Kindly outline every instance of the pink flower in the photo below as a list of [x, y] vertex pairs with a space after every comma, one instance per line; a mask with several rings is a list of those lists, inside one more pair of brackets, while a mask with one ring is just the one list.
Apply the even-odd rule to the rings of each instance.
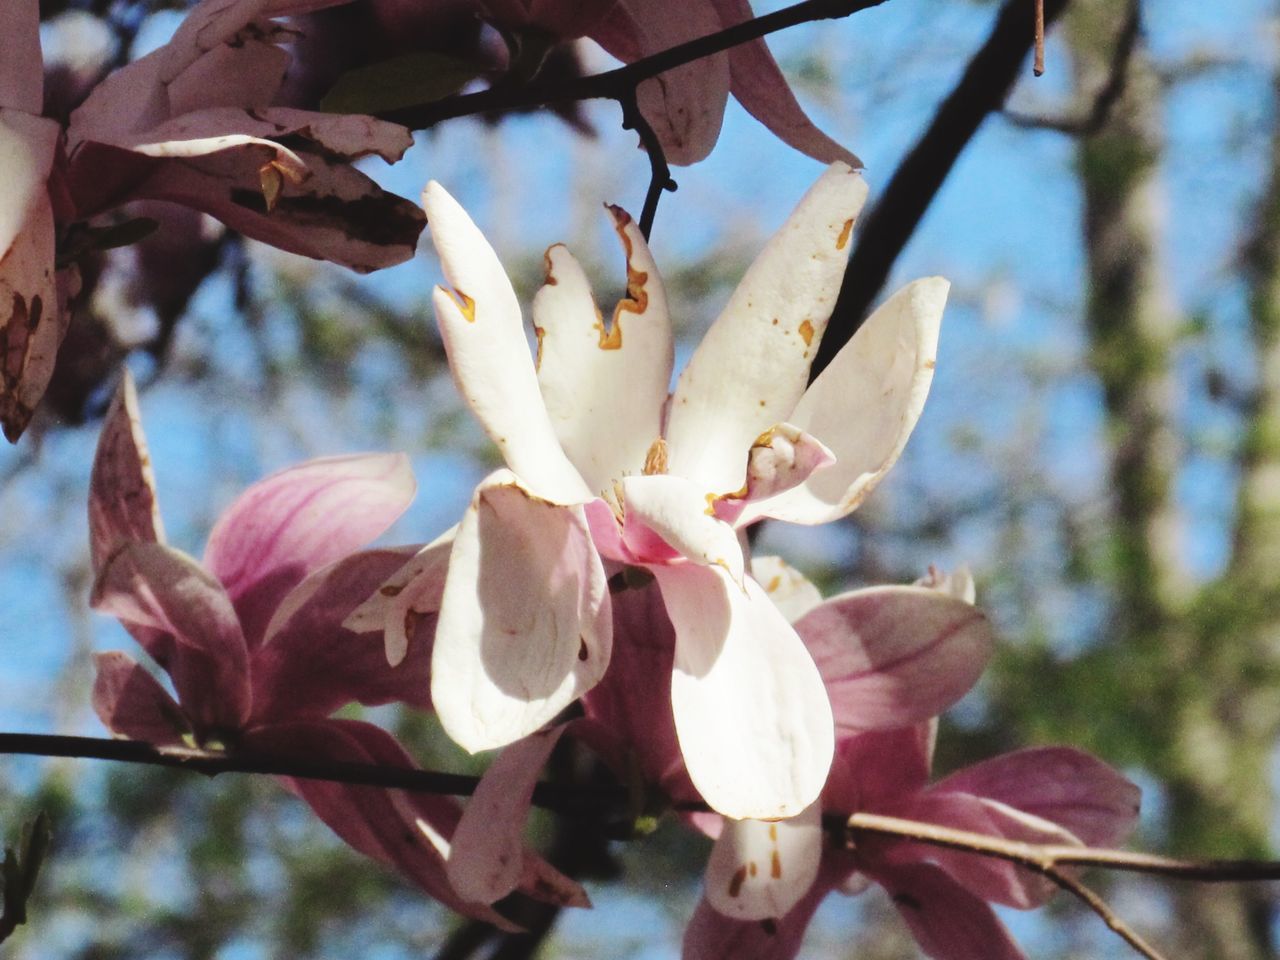
[[[827, 682], [841, 734], [823, 798], [799, 817], [783, 822], [725, 821], [710, 858], [704, 896], [684, 937], [684, 960], [786, 960], [797, 954], [807, 924], [828, 892], [858, 893], [874, 881], [885, 888], [925, 953], [937, 960], [1017, 960], [1023, 956], [988, 903], [1027, 909], [1044, 903], [1056, 888], [1047, 879], [1006, 862], [896, 838], [860, 837], [852, 850], [824, 836], [822, 814], [878, 813], [1031, 843], [1113, 845], [1126, 837], [1137, 819], [1138, 789], [1110, 767], [1083, 752], [1063, 747], [1029, 749], [996, 757], [929, 784], [936, 720], [921, 719], [951, 704], [975, 681], [990, 652], [990, 629], [962, 616], [963, 600], [941, 595], [930, 606], [911, 599], [917, 611], [951, 609], [952, 626], [940, 617], [926, 633], [911, 637], [928, 616], [904, 626], [895, 608], [920, 588], [883, 588], [840, 597], [814, 609], [797, 623]], [[957, 632], [969, 634], [969, 642], [958, 642]], [[958, 581], [939, 584], [949, 591]]]
[[[258, 755], [415, 766], [394, 737], [370, 723], [328, 716], [346, 703], [379, 704], [400, 701], [424, 708], [430, 661], [429, 633], [417, 634], [399, 667], [388, 667], [379, 636], [351, 632], [340, 625], [356, 605], [414, 554], [413, 548], [357, 550], [385, 530], [412, 500], [415, 485], [404, 455], [364, 455], [315, 460], [276, 474], [244, 491], [215, 524], [202, 562], [166, 545], [132, 384], [127, 377], [108, 415], [94, 465], [90, 503], [91, 548], [96, 576], [93, 605], [116, 616], [173, 682], [176, 701], [145, 668], [120, 651], [98, 655], [93, 701], [100, 718], [114, 733], [165, 747], [194, 746]], [[451, 841], [462, 812], [451, 798], [287, 777], [285, 781], [348, 845], [397, 869], [422, 889], [459, 912], [507, 926], [497, 912], [455, 890], [445, 874]], [[516, 860], [523, 870], [519, 886], [543, 898], [568, 903], [583, 903], [581, 890], [531, 853]]]
[[837, 163], [818, 181], [750, 269], [684, 370], [667, 406], [674, 351], [665, 294], [645, 240], [625, 212], [610, 210], [627, 258], [627, 294], [605, 324], [579, 263], [560, 245], [547, 251], [547, 281], [532, 305], [540, 356], [530, 358], [518, 301], [494, 251], [458, 204], [436, 183], [423, 196], [449, 288], [437, 288], [434, 301], [452, 372], [464, 397], [508, 464], [481, 482], [454, 536], [446, 577], [405, 575], [396, 599], [373, 598], [385, 617], [390, 652], [398, 656], [406, 612], [440, 610], [433, 662], [433, 702], [448, 734], [471, 752], [503, 746], [536, 731], [603, 678], [614, 648], [608, 573], [641, 566], [655, 576], [676, 637], [670, 691], [678, 736], [689, 774], [706, 802], [730, 817], [778, 817], [796, 814], [818, 797], [834, 748], [831, 714], [818, 672], [795, 631], [746, 571], [739, 531], [765, 515], [813, 525], [844, 516], [862, 500], [897, 458], [922, 409], [932, 372], [946, 281], [920, 280], [889, 299], [811, 387], [807, 375], [843, 275], [846, 244], [866, 190], [858, 174]]
[[74, 269], [55, 272], [55, 226], [91, 218], [136, 199], [168, 200], [209, 214], [246, 235], [282, 249], [368, 272], [411, 258], [425, 219], [412, 203], [385, 192], [350, 163], [372, 153], [394, 163], [413, 141], [407, 129], [368, 117], [333, 115], [270, 106], [291, 59], [282, 46], [292, 35], [275, 17], [317, 5], [311, 0], [206, 0], [193, 9], [168, 44], [106, 77], [72, 115], [65, 135], [57, 122], [42, 117], [42, 73], [36, 0], [11, 0], [0, 17], [0, 170], [8, 186], [0, 205], [0, 422], [11, 442], [21, 435], [46, 388], [66, 325], [65, 300], [75, 289]]
[[[658, 134], [670, 163], [689, 165], [707, 157], [718, 138], [729, 94], [785, 143], [824, 163], [840, 160], [859, 168], [861, 161], [822, 132], [806, 117], [763, 38], [667, 71], [639, 88], [639, 107]], [[628, 63], [749, 20], [755, 15], [746, 0], [501, 0], [477, 0], [492, 22], [507, 29], [536, 28], [562, 38], [587, 36], [599, 42], [609, 53]]]

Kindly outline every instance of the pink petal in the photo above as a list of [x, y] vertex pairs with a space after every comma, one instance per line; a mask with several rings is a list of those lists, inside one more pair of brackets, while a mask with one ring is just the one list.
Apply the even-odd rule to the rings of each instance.
[[434, 180], [424, 190], [423, 203], [431, 224], [431, 235], [450, 289], [436, 288], [433, 300], [451, 371], [461, 394], [517, 476], [537, 495], [561, 503], [583, 503], [594, 496], [559, 445], [540, 392], [526, 340], [520, 308], [511, 284], [493, 249], [460, 205]]
[[587, 717], [574, 723], [574, 735], [588, 744], [610, 764], [621, 780], [637, 767], [645, 782], [659, 786], [675, 801], [691, 801], [699, 799], [686, 772], [676, 733], [671, 701], [671, 683], [676, 639], [656, 582], [639, 588], [630, 588], [612, 595], [614, 638], [610, 667], [602, 681], [582, 698]]
[[778, 920], [750, 921], [731, 919], [712, 907], [705, 895], [700, 901], [686, 930], [683, 941], [682, 960], [790, 960], [796, 956], [810, 921], [825, 897], [839, 882], [844, 873], [825, 864], [817, 881], [811, 885], [809, 890], [787, 914]]
[[148, 671], [121, 651], [94, 654], [95, 676], [92, 695], [93, 709], [104, 725], [116, 735], [158, 746], [174, 746], [183, 744], [183, 735], [191, 731], [181, 708]]
[[796, 633], [751, 578], [740, 587], [722, 567], [686, 565], [653, 568], [677, 636], [671, 699], [681, 747], [691, 778], [708, 803], [719, 812], [735, 818], [774, 819], [796, 815], [816, 799], [827, 776], [835, 745], [830, 709], [820, 675]]
[[[263, 178], [281, 155], [280, 149], [251, 142], [239, 147], [201, 156], [151, 161], [155, 167], [131, 190], [129, 197], [168, 201], [201, 210], [251, 238], [293, 253], [329, 261], [365, 274], [411, 259], [425, 219], [414, 204], [387, 192], [344, 160], [332, 158], [322, 147], [299, 143], [291, 152], [306, 169], [306, 176], [297, 181], [284, 174], [277, 181], [279, 192], [269, 210], [263, 191]], [[91, 171], [96, 165], [119, 166], [117, 148], [87, 144], [76, 154], [74, 170], [81, 165]]]
[[[990, 799], [952, 791], [940, 792], [935, 789], [928, 790], [904, 803], [894, 814], [905, 818], [1032, 844], [1078, 845], [1078, 839], [1058, 825]], [[884, 857], [896, 863], [928, 861], [938, 864], [967, 889], [986, 900], [1021, 909], [1028, 909], [1044, 903], [1057, 888], [1047, 878], [1003, 860], [909, 842], [895, 842]]]
[[442, 598], [449, 557], [452, 548], [455, 531], [451, 530], [414, 554], [344, 620], [343, 627], [355, 633], [379, 632], [383, 634], [387, 662], [393, 667], [399, 666], [413, 648], [415, 652], [426, 649], [418, 644], [432, 641]]
[[99, 572], [93, 590], [92, 607], [119, 618], [157, 662], [170, 674], [184, 710], [200, 732], [216, 736], [219, 731], [240, 730], [249, 714], [250, 696], [247, 649], [236, 613], [222, 585], [192, 558], [162, 544], [134, 542], [117, 549]]
[[381, 631], [356, 634], [342, 625], [353, 609], [402, 565], [412, 548], [396, 550], [373, 550], [357, 553], [311, 574], [286, 597], [267, 628], [264, 641], [251, 652], [250, 667], [253, 684], [253, 714], [255, 722], [326, 715], [352, 701], [368, 705], [403, 702], [422, 709], [430, 709], [430, 661], [434, 616], [417, 621], [405, 658], [395, 668], [386, 661]]
[[1066, 747], [1029, 748], [1001, 755], [958, 771], [935, 784], [930, 792], [962, 792], [992, 799], [1060, 825], [1089, 846], [1112, 846], [1122, 842], [1136, 825], [1140, 800], [1140, 789], [1111, 767], [1085, 752]]
[[384, 532], [410, 504], [416, 489], [408, 458], [402, 454], [371, 454], [317, 459], [283, 470], [249, 487], [224, 511], [212, 530], [205, 552], [205, 564], [223, 583], [243, 621], [246, 638], [251, 648], [260, 643], [271, 615], [287, 593], [312, 572], [358, 549]]
[[39, 115], [43, 106], [43, 65], [39, 29], [40, 14], [38, 0], [9, 0], [0, 6], [0, 118], [5, 109], [19, 110], [30, 115]]
[[796, 627], [819, 667], [829, 694], [839, 730], [885, 729], [910, 725], [936, 715], [959, 700], [976, 682], [994, 649], [994, 634], [986, 617], [974, 606], [925, 588], [888, 586], [855, 591], [829, 600], [797, 622]]
[[939, 277], [914, 282], [896, 293], [872, 314], [803, 395], [787, 420], [824, 442], [838, 458], [835, 464], [812, 475], [804, 485], [789, 490], [760, 506], [762, 514], [791, 522], [813, 524], [829, 522], [855, 510], [898, 459], [922, 411], [934, 372], [939, 328], [949, 284]]
[[831, 812], [850, 813], [858, 811], [888, 812], [898, 810], [902, 804], [926, 786], [930, 775], [932, 744], [932, 724], [925, 723], [887, 731], [872, 731], [843, 736], [837, 744], [835, 758], [823, 795], [826, 808]]
[[[818, 129], [805, 114], [763, 38], [733, 48], [729, 51], [732, 93], [742, 106], [783, 142], [821, 162], [843, 161], [857, 170], [864, 166], [857, 157]], [[738, 23], [754, 17], [748, 0], [712, 0], [726, 25]]]
[[460, 745], [472, 752], [506, 745], [537, 730], [599, 681], [609, 662], [612, 640], [611, 606], [603, 565], [593, 545], [581, 507], [563, 507], [532, 496], [509, 471], [497, 471], [479, 485], [454, 539], [440, 612], [432, 663], [432, 698], [445, 730]]
[[617, 302], [607, 326], [595, 304], [585, 272], [563, 245], [552, 246], [545, 254], [546, 280], [533, 301], [532, 312], [538, 340], [537, 380], [559, 443], [591, 489], [602, 493], [627, 474], [641, 474], [651, 449], [659, 437], [674, 355], [666, 295], [659, 274], [643, 236], [629, 216], [618, 207], [607, 207], [626, 256], [627, 295]]
[[[811, 363], [829, 319], [847, 262], [849, 233], [868, 190], [861, 176], [843, 164], [833, 164], [803, 197], [788, 219], [762, 250], [699, 345], [679, 379], [672, 400], [667, 432], [670, 472], [699, 481], [713, 492], [725, 494], [740, 490], [745, 482], [748, 452], [761, 434], [782, 421], [812, 434], [841, 456], [841, 449], [831, 437], [792, 414], [806, 389]], [[851, 415], [844, 407], [842, 416], [856, 420], [869, 416], [867, 408]]]
[[[458, 805], [451, 797], [296, 778], [282, 778], [342, 840], [364, 855], [394, 867], [426, 893], [457, 912], [510, 930], [513, 926], [485, 904], [465, 900], [452, 887], [444, 871], [450, 839], [459, 819]], [[414, 768], [413, 760], [389, 734], [370, 724], [357, 721], [313, 720], [269, 725], [255, 729], [245, 736], [244, 749], [258, 755], [369, 763], [390, 767]]]
[[102, 425], [91, 476], [89, 504], [90, 542], [93, 568], [97, 573], [115, 549], [129, 542], [164, 542], [165, 538], [156, 495], [153, 469], [141, 423], [135, 386], [127, 367]]
[[[729, 57], [719, 53], [676, 68], [643, 83], [638, 90], [639, 107], [661, 141], [667, 160], [674, 165], [689, 165], [707, 157], [719, 136], [730, 85]], [[623, 60], [633, 60], [718, 31], [724, 26], [715, 10], [708, 3], [676, 0], [620, 0], [614, 10], [591, 34], [607, 51]]]
[[719, 913], [741, 920], [761, 920], [782, 918], [808, 893], [817, 878], [823, 847], [822, 805], [815, 802], [795, 817], [773, 822], [754, 820], [726, 820], [710, 856], [706, 876], [705, 898]]
[[813, 436], [787, 423], [781, 423], [769, 429], [754, 442], [749, 450], [746, 481], [743, 490], [716, 502], [716, 516], [740, 528], [755, 522], [763, 515], [758, 504], [806, 482], [811, 474], [835, 462], [835, 457], [828, 448]]
[[884, 886], [924, 953], [935, 960], [1025, 960], [1025, 956], [988, 905], [936, 867], [920, 864], [875, 871], [875, 879]]
[[54, 274], [54, 223], [52, 209], [47, 195], [41, 194], [12, 244], [0, 257], [0, 423], [8, 440], [15, 443], [30, 421], [52, 375], [57, 353], [66, 329], [67, 318], [62, 308]]
[[476, 902], [493, 903], [515, 890], [524, 873], [524, 832], [535, 784], [565, 728], [561, 726], [547, 731], [540, 731], [503, 749], [486, 771], [455, 829], [447, 865], [448, 878], [459, 895]]

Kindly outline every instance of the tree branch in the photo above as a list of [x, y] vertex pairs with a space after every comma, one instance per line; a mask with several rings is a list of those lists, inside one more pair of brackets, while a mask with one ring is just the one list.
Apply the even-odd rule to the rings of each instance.
[[825, 19], [841, 19], [859, 11], [880, 5], [886, 0], [804, 0], [781, 10], [740, 23], [717, 32], [667, 49], [619, 68], [569, 81], [536, 81], [520, 86], [498, 84], [485, 90], [442, 99], [431, 103], [384, 112], [379, 117], [420, 131], [445, 120], [493, 111], [532, 108], [566, 102], [594, 99], [613, 99], [622, 102], [641, 83], [671, 69], [730, 49], [778, 31], [804, 23]]
[[[986, 42], [969, 63], [962, 78], [937, 111], [930, 126], [896, 170], [876, 205], [862, 220], [837, 303], [811, 370], [814, 379], [858, 329], [896, 260], [953, 167], [955, 161], [988, 115], [1001, 109], [1034, 40], [1034, 9], [1024, 0], [1006, 0]], [[1052, 23], [1064, 11], [1068, 0], [1046, 0], [1044, 12], [1046, 23]]]

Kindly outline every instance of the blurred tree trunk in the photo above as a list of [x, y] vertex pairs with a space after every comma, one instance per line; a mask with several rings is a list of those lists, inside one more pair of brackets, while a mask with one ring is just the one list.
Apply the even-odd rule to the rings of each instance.
[[[1116, 610], [1117, 668], [1132, 671], [1132, 694], [1146, 702], [1138, 709], [1157, 752], [1151, 763], [1169, 788], [1168, 843], [1174, 850], [1199, 855], [1263, 855], [1273, 811], [1266, 776], [1275, 735], [1274, 708], [1255, 709], [1266, 684], [1255, 664], [1261, 633], [1239, 627], [1240, 578], [1280, 578], [1280, 341], [1280, 312], [1274, 295], [1279, 272], [1275, 238], [1271, 236], [1266, 277], [1268, 310], [1254, 320], [1266, 369], [1259, 392], [1256, 425], [1246, 462], [1239, 561], [1222, 582], [1198, 595], [1182, 570], [1173, 484], [1181, 455], [1173, 426], [1177, 388], [1172, 361], [1179, 319], [1168, 298], [1168, 279], [1161, 270], [1158, 172], [1162, 146], [1162, 89], [1139, 37], [1129, 58], [1124, 85], [1101, 126], [1078, 139], [1089, 287], [1087, 314], [1091, 364], [1103, 388], [1107, 416], [1113, 510], [1112, 555]], [[1175, 890], [1175, 955], [1223, 960], [1259, 960], [1272, 956], [1266, 903], [1260, 888], [1190, 885]], [[1078, 90], [1105, 89], [1123, 11], [1109, 0], [1083, 0], [1073, 6], [1069, 26]], [[1273, 193], [1269, 230], [1280, 226], [1280, 202]]]

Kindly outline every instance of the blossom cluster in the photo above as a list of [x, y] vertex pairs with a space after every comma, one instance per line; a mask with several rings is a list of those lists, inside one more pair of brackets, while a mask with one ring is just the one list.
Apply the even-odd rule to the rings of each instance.
[[93, 703], [115, 733], [164, 745], [412, 766], [409, 753], [379, 726], [331, 715], [348, 702], [434, 709], [449, 737], [471, 753], [500, 748], [470, 801], [298, 779], [285, 782], [349, 845], [397, 868], [432, 896], [465, 914], [510, 926], [493, 905], [515, 892], [565, 905], [587, 906], [587, 893], [528, 848], [522, 836], [534, 786], [556, 743], [567, 735], [591, 749], [622, 778], [636, 775], [673, 806], [708, 805], [688, 823], [714, 837], [704, 896], [685, 937], [686, 958], [790, 957], [824, 895], [883, 885], [927, 954], [944, 958], [1022, 956], [987, 903], [1029, 908], [1046, 900], [1051, 888], [1019, 868], [895, 839], [844, 846], [823, 827], [831, 818], [872, 811], [1033, 843], [1114, 844], [1135, 820], [1137, 788], [1101, 762], [1069, 748], [1024, 749], [929, 782], [937, 717], [975, 684], [996, 642], [965, 574], [858, 590], [827, 599], [779, 557], [751, 557], [744, 529], [765, 518], [807, 524], [831, 522], [857, 507], [899, 456], [925, 404], [947, 285], [936, 277], [911, 283], [878, 309], [811, 384], [808, 372], [838, 290], [851, 231], [867, 191], [858, 173], [837, 162], [817, 182], [757, 258], [671, 388], [673, 352], [667, 295], [644, 238], [624, 211], [607, 208], [625, 258], [626, 292], [606, 322], [577, 260], [561, 245], [547, 251], [547, 279], [533, 302], [534, 355], [511, 283], [479, 229], [439, 184], [428, 184], [423, 201], [447, 283], [435, 291], [435, 311], [457, 386], [507, 464], [481, 480], [459, 524], [425, 547], [361, 549], [393, 523], [415, 492], [404, 456], [375, 454], [314, 461], [282, 472], [248, 489], [217, 522], [202, 562], [165, 545], [134, 389], [126, 378], [106, 422], [95, 465], [90, 510], [98, 608], [116, 615], [171, 679], [176, 698], [124, 653], [101, 655]]
[[[1116, 844], [1135, 823], [1138, 789], [1102, 762], [1067, 747], [1024, 749], [930, 780], [938, 716], [974, 687], [996, 643], [964, 572], [826, 597], [779, 557], [752, 556], [747, 530], [764, 519], [811, 526], [836, 522], [858, 507], [898, 460], [926, 404], [949, 284], [937, 277], [913, 281], [882, 304], [816, 377], [811, 368], [836, 301], [866, 187], [851, 156], [808, 123], [761, 41], [678, 68], [641, 87], [639, 102], [674, 162], [696, 162], [712, 148], [729, 92], [788, 143], [831, 163], [749, 268], [678, 376], [668, 296], [644, 235], [622, 208], [605, 207], [625, 261], [625, 293], [606, 318], [577, 259], [562, 245], [551, 246], [529, 329], [509, 278], [480, 229], [439, 183], [427, 184], [421, 209], [382, 191], [350, 162], [373, 153], [393, 162], [412, 142], [407, 129], [367, 116], [321, 113], [280, 102], [296, 28], [278, 18], [336, 4], [317, 0], [203, 0], [167, 44], [99, 81], [64, 125], [42, 116], [36, 3], [7, 2], [0, 74], [0, 163], [13, 185], [0, 203], [0, 419], [12, 439], [24, 429], [49, 378], [76, 281], [60, 254], [65, 228], [142, 198], [180, 203], [281, 248], [367, 271], [409, 258], [426, 223], [445, 275], [432, 300], [454, 382], [505, 464], [480, 481], [457, 525], [426, 545], [370, 547], [407, 508], [417, 488], [404, 454], [376, 453], [312, 460], [252, 485], [218, 519], [201, 560], [167, 545], [135, 389], [126, 372], [105, 421], [93, 469], [89, 502], [94, 607], [117, 618], [147, 655], [99, 654], [92, 704], [112, 733], [163, 747], [413, 768], [411, 752], [377, 724], [337, 714], [351, 704], [433, 710], [450, 739], [470, 753], [498, 750], [470, 800], [298, 777], [282, 780], [349, 846], [388, 865], [456, 912], [513, 930], [501, 901], [515, 893], [563, 906], [589, 906], [587, 893], [525, 843], [524, 829], [537, 779], [561, 739], [576, 739], [626, 782], [635, 779], [715, 841], [683, 948], [689, 959], [793, 957], [822, 897], [884, 886], [926, 954], [946, 960], [1022, 957], [989, 904], [1033, 908], [1052, 891], [1024, 869], [898, 838], [847, 843], [834, 825], [859, 812], [885, 814], [1029, 843]], [[547, 0], [476, 0], [474, 11], [505, 32], [592, 38], [626, 61], [749, 18], [747, 1], [563, 3]]]

